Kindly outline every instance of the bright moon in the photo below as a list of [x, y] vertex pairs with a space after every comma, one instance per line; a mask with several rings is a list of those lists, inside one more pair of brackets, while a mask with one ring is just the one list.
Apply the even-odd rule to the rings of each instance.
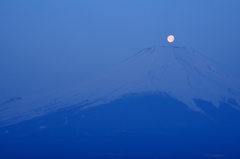
[[169, 35], [167, 38], [167, 41], [170, 43], [174, 42], [174, 38], [175, 39], [173, 35]]

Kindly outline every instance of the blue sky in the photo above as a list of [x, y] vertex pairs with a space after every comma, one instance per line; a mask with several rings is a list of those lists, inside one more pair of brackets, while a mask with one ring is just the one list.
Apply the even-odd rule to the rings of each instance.
[[7, 98], [13, 96], [19, 96], [27, 94], [40, 93], [53, 90], [70, 85], [74, 83], [85, 81], [90, 78], [95, 74], [105, 70], [144, 48], [155, 45], [168, 45], [166, 41], [167, 35], [172, 34], [177, 38], [173, 45], [184, 46], [197, 50], [208, 57], [221, 64], [236, 74], [240, 75], [240, 49], [239, 45], [240, 39], [240, 0], [234, 0], [166, 0], [76, 0], [67, 1], [59, 0], [26, 0], [22, 1], [14, 0], [0, 0], [0, 71], [1, 75], [0, 82], [0, 94], [1, 98]]

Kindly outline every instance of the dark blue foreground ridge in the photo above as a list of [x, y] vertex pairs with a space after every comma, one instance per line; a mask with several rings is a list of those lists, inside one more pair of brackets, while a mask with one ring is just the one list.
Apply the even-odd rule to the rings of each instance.
[[185, 158], [189, 159], [194, 158], [210, 158], [233, 159], [240, 158], [239, 144], [240, 140], [239, 133], [240, 135], [240, 112], [224, 103], [221, 104], [220, 108], [216, 108], [206, 101], [195, 99], [196, 104], [204, 110], [205, 114], [191, 110], [183, 103], [167, 95], [154, 93], [148, 94], [130, 94], [126, 95], [122, 98], [100, 106], [87, 109], [83, 111], [78, 107], [74, 107], [66, 109], [62, 109], [52, 113], [26, 121], [12, 125], [0, 128], [0, 158], [6, 159], [33, 158], [57, 158], [61, 159], [66, 158], [139, 158], [150, 158], [154, 159], [159, 158]]

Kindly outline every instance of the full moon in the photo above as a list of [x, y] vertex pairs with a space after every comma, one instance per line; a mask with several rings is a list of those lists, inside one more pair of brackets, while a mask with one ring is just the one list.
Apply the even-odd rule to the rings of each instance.
[[167, 41], [170, 43], [174, 42], [175, 37], [173, 35], [169, 35], [167, 38]]

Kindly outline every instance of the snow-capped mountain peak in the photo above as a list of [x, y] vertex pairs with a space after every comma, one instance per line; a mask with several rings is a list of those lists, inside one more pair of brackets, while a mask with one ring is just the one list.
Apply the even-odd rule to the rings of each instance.
[[[211, 102], [215, 107], [219, 107], [219, 102], [225, 102], [235, 108], [240, 110], [240, 87], [239, 79], [223, 71], [215, 64], [204, 56], [197, 52], [184, 47], [168, 46], [156, 46], [144, 49], [98, 77], [91, 80], [86, 83], [82, 83], [73, 87], [54, 94], [50, 96], [29, 98], [29, 99], [24, 98], [15, 102], [6, 103], [0, 107], [0, 123], [4, 125], [18, 122], [36, 117], [63, 108], [77, 106], [83, 109], [107, 103], [122, 98], [127, 94], [150, 93], [155, 93], [166, 94], [186, 104], [191, 109], [196, 111], [203, 112], [203, 110], [196, 105], [194, 99], [200, 99]], [[233, 101], [235, 102], [229, 102], [229, 100]]]

